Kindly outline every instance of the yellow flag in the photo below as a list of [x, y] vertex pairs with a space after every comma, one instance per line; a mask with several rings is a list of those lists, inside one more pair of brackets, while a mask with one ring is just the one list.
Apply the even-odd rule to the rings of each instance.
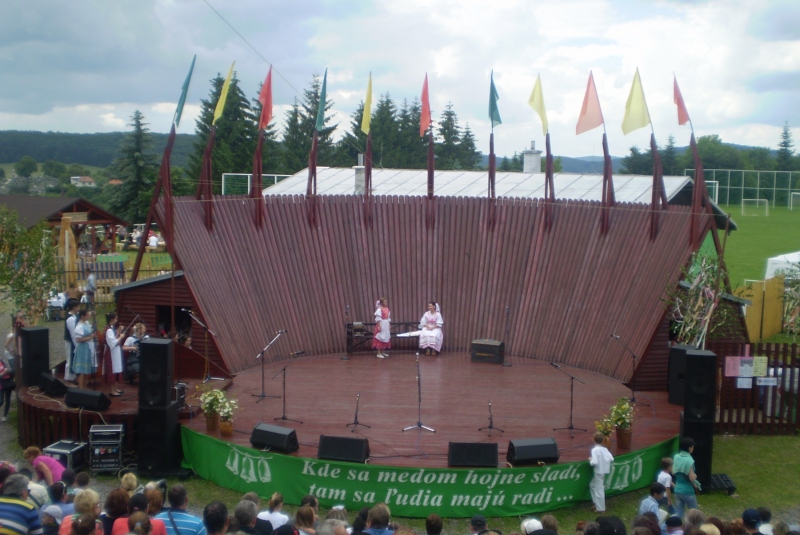
[[540, 77], [537, 73], [537, 79], [534, 87], [529, 99], [528, 103], [538, 114], [542, 122], [543, 128], [543, 134], [547, 136], [548, 130], [548, 123], [541, 84]]
[[637, 67], [631, 90], [626, 105], [626, 110], [622, 125], [622, 130], [625, 135], [637, 129], [647, 126], [651, 121]]
[[218, 119], [222, 116], [228, 94], [230, 84], [235, 63], [235, 60], [230, 67], [228, 75], [223, 84], [218, 102], [214, 112], [212, 123], [213, 126]]
[[362, 120], [361, 129], [364, 133], [368, 135], [370, 131], [371, 113], [372, 89], [372, 85], [371, 74], [370, 72], [364, 107], [363, 117]]

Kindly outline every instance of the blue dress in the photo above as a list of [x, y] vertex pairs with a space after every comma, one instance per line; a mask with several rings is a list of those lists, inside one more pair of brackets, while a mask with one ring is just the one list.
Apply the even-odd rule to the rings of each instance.
[[[93, 370], [91, 339], [88, 341], [76, 343], [74, 360], [72, 370], [74, 374], [91, 374]], [[94, 332], [92, 325], [86, 322], [78, 323], [75, 331], [76, 339], [85, 337], [90, 335]]]

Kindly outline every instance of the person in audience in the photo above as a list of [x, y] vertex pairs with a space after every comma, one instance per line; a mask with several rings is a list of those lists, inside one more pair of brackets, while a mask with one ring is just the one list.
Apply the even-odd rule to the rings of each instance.
[[57, 535], [63, 516], [62, 511], [57, 505], [50, 505], [42, 509], [41, 514], [41, 520], [43, 531], [43, 535]]
[[598, 522], [588, 522], [583, 526], [583, 531], [584, 535], [600, 535], [600, 527]]
[[662, 471], [657, 475], [657, 481], [665, 486], [665, 494], [659, 503], [671, 514], [675, 514], [675, 509], [672, 498], [672, 490], [674, 486], [672, 479], [672, 471], [673, 461], [671, 457], [666, 457], [661, 460]]
[[63, 513], [59, 519], [59, 524], [64, 517], [68, 515], [74, 514], [74, 505], [70, 503], [67, 503], [68, 499], [67, 488], [66, 484], [62, 481], [57, 481], [48, 488], [51, 503], [53, 504], [48, 507], [56, 507]]
[[779, 520], [774, 524], [773, 529], [773, 535], [786, 535], [791, 531], [787, 522], [783, 520]]
[[773, 527], [770, 522], [772, 517], [771, 510], [766, 507], [758, 507], [757, 510], [761, 518], [761, 523], [759, 527], [759, 531], [765, 535], [773, 535]]
[[701, 525], [699, 529], [705, 535], [721, 535], [719, 530], [714, 524], [708, 523], [704, 523], [706, 524]]
[[631, 535], [652, 535], [652, 531], [647, 527], [641, 526], [637, 526], [632, 529]]
[[234, 515], [239, 524], [239, 532], [243, 533], [246, 535], [258, 535], [255, 529], [255, 525], [257, 520], [258, 508], [253, 502], [246, 500], [241, 500], [236, 506], [234, 510]]
[[93, 515], [84, 515], [74, 520], [71, 524], [69, 535], [91, 535], [96, 532], [96, 529], [98, 525], [97, 518]]
[[[186, 508], [188, 504], [188, 494], [185, 487], [180, 484], [176, 484], [168, 489], [167, 497], [170, 508], [158, 514], [155, 518], [162, 520], [165, 524], [167, 531], [167, 535], [205, 535], [206, 531], [201, 519], [187, 512]], [[181, 533], [176, 533], [176, 526]]]
[[634, 518], [632, 525], [633, 528], [639, 527], [647, 529], [649, 531], [649, 535], [662, 535], [662, 531], [659, 525], [658, 515], [650, 511], [643, 514], [637, 514]]
[[[227, 533], [232, 534], [238, 534], [240, 530], [240, 525], [238, 521], [234, 515], [229, 514], [228, 518], [228, 522]], [[294, 529], [294, 535], [297, 535], [297, 531]]]
[[658, 482], [653, 482], [650, 487], [650, 494], [641, 501], [638, 511], [639, 516], [651, 511], [658, 516], [660, 500], [664, 497], [666, 491], [664, 485]]
[[553, 532], [557, 535], [558, 533], [558, 523], [556, 519], [553, 515], [548, 514], [541, 517], [541, 521], [543, 529], [549, 530]]
[[[316, 496], [310, 494], [303, 497], [299, 505], [302, 507], [307, 505], [312, 508], [315, 516], [314, 529], [318, 528], [319, 522], [318, 518], [319, 506], [319, 502]], [[295, 526], [296, 518], [290, 518], [287, 524], [290, 525]]]
[[137, 491], [141, 490], [136, 476], [133, 472], [128, 472], [121, 477], [120, 482], [120, 487], [128, 493], [129, 497], [136, 493]]
[[725, 525], [719, 518], [715, 517], [710, 517], [706, 519], [706, 522], [712, 524], [717, 527], [721, 535], [728, 535]]
[[[268, 521], [257, 517], [254, 527], [254, 529], [257, 535], [271, 535], [273, 531], [273, 525]], [[243, 501], [249, 501], [255, 504], [256, 508], [256, 513], [258, 513], [258, 507], [260, 503], [260, 500], [258, 496], [255, 492], [249, 492], [244, 494], [242, 498]]]
[[593, 437], [594, 445], [592, 449], [589, 461], [594, 470], [594, 476], [589, 485], [591, 495], [593, 503], [592, 511], [602, 514], [605, 512], [605, 501], [604, 484], [606, 475], [610, 472], [611, 463], [615, 460], [608, 449], [602, 444], [605, 437], [601, 432], [596, 432]]
[[443, 527], [443, 521], [441, 517], [434, 513], [429, 515], [426, 519], [426, 535], [441, 535]]
[[104, 535], [104, 529], [102, 523], [97, 519], [100, 512], [100, 496], [92, 489], [87, 488], [75, 497], [73, 504], [75, 508], [75, 513], [64, 517], [59, 530], [59, 535], [69, 535], [72, 531], [72, 526], [73, 522], [79, 519], [90, 519], [95, 526], [94, 535]]
[[126, 517], [128, 514], [128, 508], [129, 496], [127, 491], [122, 488], [115, 488], [109, 492], [104, 505], [104, 509], [99, 518], [103, 525], [104, 531], [104, 535], [111, 535], [114, 524], [117, 519]]
[[224, 503], [218, 501], [214, 501], [205, 506], [203, 513], [202, 520], [208, 535], [222, 535], [226, 533], [228, 528], [228, 510]]
[[77, 496], [81, 491], [88, 489], [91, 483], [91, 478], [89, 472], [84, 471], [76, 474], [75, 485], [75, 490], [74, 494]]
[[684, 437], [680, 442], [680, 451], [675, 456], [673, 460], [674, 487], [673, 502], [678, 516], [683, 517], [686, 509], [697, 509], [696, 487], [700, 484], [696, 481], [695, 462], [691, 455], [695, 445], [695, 441], [689, 437]]
[[742, 522], [747, 534], [764, 534], [760, 531], [761, 517], [758, 510], [753, 508], [747, 508], [742, 514]]
[[39, 514], [37, 508], [27, 502], [29, 478], [18, 474], [8, 476], [4, 483], [3, 494], [0, 498], [0, 525], [5, 533], [17, 535], [41, 535], [43, 531]]
[[18, 470], [17, 474], [25, 476], [29, 480], [28, 485], [28, 497], [27, 501], [39, 510], [50, 503], [50, 500], [47, 487], [33, 481], [34, 475], [30, 469], [26, 468]]
[[344, 520], [330, 518], [332, 519], [326, 519], [321, 523], [319, 528], [316, 533], [319, 535], [347, 535], [347, 524]]
[[152, 531], [152, 526], [151, 521], [147, 514], [143, 512], [135, 512], [126, 519], [129, 531], [131, 534], [140, 535], [150, 535]]
[[34, 481], [45, 481], [48, 486], [53, 485], [53, 482], [60, 481], [65, 467], [57, 460], [51, 457], [43, 455], [41, 450], [35, 446], [29, 446], [23, 453], [23, 458], [33, 466], [35, 476]]
[[520, 529], [523, 535], [529, 535], [536, 531], [543, 529], [542, 523], [538, 519], [534, 518], [529, 518], [521, 521]]
[[144, 491], [144, 495], [147, 500], [147, 512], [151, 519], [161, 512], [164, 503], [163, 496], [160, 490], [151, 488]]
[[[127, 515], [119, 518], [114, 522], [111, 535], [124, 535], [129, 533], [128, 518], [135, 513], [148, 513], [149, 502], [145, 494], [141, 493], [135, 493], [128, 501], [128, 506]], [[153, 535], [166, 535], [166, 529], [163, 521], [152, 519], [150, 521], [150, 533]], [[159, 503], [159, 511], [160, 509], [160, 501]]]
[[475, 515], [471, 518], [469, 526], [471, 534], [477, 534], [487, 530], [487, 521], [483, 515]]
[[666, 532], [670, 535], [684, 535], [683, 527], [683, 523], [681, 518], [675, 515], [674, 515], [667, 518], [665, 522]]
[[741, 518], [737, 518], [730, 521], [729, 526], [730, 535], [746, 535], [747, 531]]
[[597, 522], [599, 526], [599, 531], [600, 535], [627, 535], [625, 525], [619, 517], [611, 515], [612, 516], [601, 516], [597, 517]]
[[695, 528], [699, 529], [702, 525], [706, 523], [706, 517], [704, 513], [698, 509], [694, 508], [687, 511], [684, 520], [684, 524], [686, 529], [691, 528]]
[[391, 535], [395, 531], [390, 528], [390, 511], [387, 505], [383, 503], [379, 503], [370, 509], [367, 519], [367, 529], [363, 532], [369, 535]]
[[72, 469], [67, 467], [62, 474], [61, 481], [65, 484], [65, 488], [67, 497], [67, 503], [71, 504], [74, 498], [75, 492], [76, 472]]
[[315, 529], [316, 515], [313, 508], [309, 505], [303, 505], [298, 510], [295, 516], [295, 522], [294, 527], [296, 527], [301, 535], [315, 535]]
[[367, 528], [367, 519], [369, 514], [370, 508], [368, 507], [364, 507], [359, 510], [358, 514], [353, 522], [352, 529], [351, 533], [355, 534], [364, 532]]

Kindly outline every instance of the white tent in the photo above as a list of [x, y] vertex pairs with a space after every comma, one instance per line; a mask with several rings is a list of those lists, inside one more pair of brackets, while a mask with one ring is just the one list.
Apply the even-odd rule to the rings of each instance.
[[766, 279], [772, 278], [781, 272], [787, 272], [797, 270], [800, 266], [800, 251], [789, 253], [769, 258], [767, 264], [765, 278]]

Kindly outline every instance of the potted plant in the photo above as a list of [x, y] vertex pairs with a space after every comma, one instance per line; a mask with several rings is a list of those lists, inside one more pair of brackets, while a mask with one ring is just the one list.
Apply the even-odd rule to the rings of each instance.
[[615, 426], [617, 435], [617, 446], [621, 449], [630, 449], [631, 445], [632, 429], [631, 429], [633, 420], [634, 408], [629, 399], [624, 397], [619, 399], [615, 405], [610, 408], [610, 414], [609, 418], [611, 423]]
[[239, 409], [238, 401], [234, 400], [226, 400], [219, 406], [218, 411], [220, 422], [219, 427], [221, 435], [225, 437], [233, 437], [233, 419], [235, 411]]
[[604, 435], [603, 445], [608, 448], [611, 444], [610, 436], [614, 429], [614, 426], [609, 416], [604, 416], [601, 420], [595, 421], [595, 426], [596, 430]]
[[221, 406], [228, 400], [223, 391], [218, 389], [211, 390], [207, 390], [201, 393], [200, 398], [201, 409], [206, 417], [207, 429], [208, 432], [215, 432], [219, 427], [220, 415], [219, 411]]

